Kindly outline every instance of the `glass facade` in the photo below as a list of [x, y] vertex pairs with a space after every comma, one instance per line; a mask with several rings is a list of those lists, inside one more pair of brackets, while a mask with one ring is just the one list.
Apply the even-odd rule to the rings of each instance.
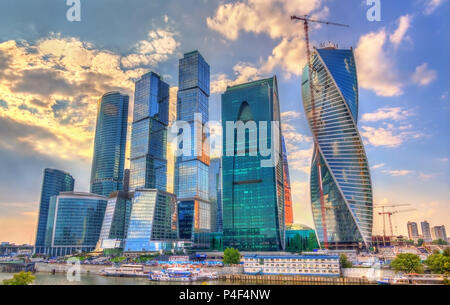
[[[179, 85], [177, 103], [177, 120], [181, 120], [186, 122], [190, 125], [191, 133], [191, 152], [189, 156], [184, 155], [176, 158], [175, 165], [175, 178], [174, 187], [175, 193], [179, 202], [179, 216], [180, 238], [193, 240], [193, 232], [211, 231], [211, 209], [209, 199], [208, 177], [209, 175], [209, 148], [205, 143], [206, 135], [202, 127], [201, 131], [197, 126], [203, 127], [206, 122], [208, 122], [209, 116], [210, 74], [210, 68], [202, 56], [197, 50], [186, 54], [179, 62]], [[180, 148], [184, 145], [181, 143]]]
[[122, 190], [123, 186], [125, 155], [127, 136], [127, 126], [129, 97], [118, 92], [109, 92], [102, 96], [98, 103], [97, 119], [91, 177], [91, 193], [109, 197], [110, 193], [118, 190]]
[[161, 77], [153, 72], [149, 72], [141, 77], [135, 84], [135, 97], [131, 140], [130, 173], [130, 190], [132, 191], [138, 188], [156, 188], [162, 190], [166, 190], [167, 184], [167, 131], [169, 111], [169, 85], [162, 81]]
[[282, 137], [282, 147], [283, 169], [283, 174], [284, 172], [283, 179], [284, 191], [285, 213], [285, 226], [291, 226], [293, 223], [293, 213], [292, 200], [290, 180], [288, 163], [287, 154], [284, 137]]
[[[222, 96], [222, 118], [223, 130], [226, 131], [226, 122], [235, 122], [240, 121], [247, 122], [256, 121], [254, 125], [245, 130], [245, 155], [236, 155], [240, 145], [236, 130], [234, 130], [234, 154], [230, 156], [226, 152], [227, 145], [226, 141], [227, 135], [223, 132], [222, 185], [223, 217], [223, 239], [224, 247], [233, 247], [243, 251], [276, 251], [284, 249], [284, 203], [283, 172], [281, 150], [276, 151], [278, 163], [271, 167], [261, 167], [261, 161], [270, 157], [263, 157], [256, 141], [249, 137], [249, 131], [267, 134], [267, 143], [271, 148], [277, 140], [277, 146], [281, 148], [281, 130], [278, 130], [278, 138], [271, 138], [277, 132], [272, 132], [272, 121], [280, 122], [277, 82], [275, 75], [274, 77], [227, 88], [226, 92]], [[259, 130], [259, 122], [267, 122], [268, 130]], [[250, 151], [257, 151], [255, 156], [249, 154]]]
[[104, 218], [97, 248], [101, 249], [118, 248], [122, 247], [121, 243], [126, 237], [131, 211], [133, 194], [119, 191], [111, 194], [108, 200]]
[[43, 184], [42, 185], [40, 203], [38, 221], [36, 238], [35, 243], [35, 253], [43, 253], [44, 249], [46, 234], [47, 221], [49, 212], [50, 198], [53, 196], [57, 195], [61, 192], [66, 192], [73, 191], [75, 179], [69, 174], [65, 172], [55, 169], [50, 169], [48, 168], [44, 170]]
[[362, 141], [357, 128], [358, 104], [358, 90], [356, 66], [352, 49], [348, 50], [340, 50], [332, 48], [315, 49], [311, 58], [313, 86], [314, 90], [314, 104], [311, 103], [309, 76], [309, 68], [305, 67], [303, 73], [302, 90], [304, 109], [316, 144], [313, 155], [310, 180], [311, 201], [314, 221], [320, 243], [329, 247], [356, 247], [362, 245], [368, 246], [371, 241], [373, 220], [372, 188], [368, 162]]
[[222, 209], [222, 182], [221, 184], [222, 177], [221, 158], [215, 158], [211, 160], [209, 171], [209, 198], [211, 205], [211, 228], [212, 232], [223, 232]]
[[157, 247], [158, 242], [175, 241], [178, 237], [177, 215], [176, 200], [175, 195], [156, 189], [136, 189], [134, 195], [130, 220], [124, 247], [124, 251], [129, 252], [149, 252], [154, 251]]
[[94, 249], [98, 241], [107, 204], [107, 197], [86, 193], [77, 193], [67, 192], [51, 198], [50, 205], [49, 217], [47, 221], [47, 234], [45, 242], [46, 248], [46, 254], [53, 256], [57, 256], [69, 254], [79, 251], [90, 251]]

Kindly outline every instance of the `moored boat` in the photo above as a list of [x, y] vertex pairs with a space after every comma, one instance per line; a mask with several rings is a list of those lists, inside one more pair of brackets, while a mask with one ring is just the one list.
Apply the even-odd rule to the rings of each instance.
[[142, 265], [125, 264], [118, 267], [112, 267], [103, 269], [100, 273], [101, 275], [106, 276], [128, 277], [146, 277], [150, 274], [144, 271], [144, 266]]

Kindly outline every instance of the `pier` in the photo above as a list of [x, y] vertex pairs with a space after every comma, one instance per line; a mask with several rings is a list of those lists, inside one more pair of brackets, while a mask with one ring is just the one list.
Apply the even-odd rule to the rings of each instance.
[[21, 272], [22, 271], [29, 272], [27, 271], [34, 272], [35, 272], [35, 263], [27, 263], [19, 261], [11, 261], [9, 262], [0, 262], [0, 272], [13, 273]]
[[291, 284], [295, 285], [304, 284], [311, 284], [334, 285], [370, 285], [375, 283], [369, 281], [365, 278], [332, 277], [311, 276], [291, 275], [260, 275], [238, 274], [223, 274], [219, 276], [221, 280], [230, 281], [249, 282], [257, 284]]

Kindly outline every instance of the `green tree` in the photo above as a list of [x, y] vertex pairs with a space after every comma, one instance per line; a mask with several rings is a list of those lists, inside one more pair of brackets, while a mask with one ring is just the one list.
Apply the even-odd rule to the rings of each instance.
[[448, 243], [442, 239], [437, 239], [439, 240], [435, 240], [431, 243], [438, 245], [447, 245]]
[[442, 254], [433, 254], [429, 256], [425, 262], [426, 266], [433, 272], [431, 273], [444, 274], [450, 274], [450, 257]]
[[9, 279], [3, 280], [3, 284], [6, 285], [28, 285], [32, 283], [35, 279], [35, 276], [30, 272], [26, 272], [22, 271], [22, 272], [14, 274], [12, 279]]
[[417, 246], [422, 246], [424, 242], [424, 240], [422, 239], [418, 239], [417, 244]]
[[352, 262], [348, 260], [347, 256], [345, 254], [341, 254], [340, 257], [340, 263], [342, 268], [351, 268], [352, 266]]
[[307, 251], [312, 251], [314, 249], [320, 248], [319, 247], [315, 233], [312, 232], [309, 234], [307, 246]]
[[448, 247], [444, 249], [442, 254], [447, 257], [450, 257], [450, 247]]
[[233, 248], [226, 248], [224, 252], [223, 259], [223, 263], [226, 264], [239, 264], [240, 262], [240, 258], [241, 256], [238, 250]]
[[400, 272], [400, 271], [408, 273], [423, 273], [423, 266], [422, 264], [419, 256], [411, 253], [401, 253], [392, 261], [390, 265], [396, 272]]

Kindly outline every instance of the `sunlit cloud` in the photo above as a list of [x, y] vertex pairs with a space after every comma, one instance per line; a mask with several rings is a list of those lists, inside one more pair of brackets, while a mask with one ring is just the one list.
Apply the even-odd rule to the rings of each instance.
[[428, 68], [428, 63], [424, 63], [421, 65], [416, 67], [415, 71], [412, 76], [412, 81], [420, 86], [425, 86], [436, 80], [437, 76], [437, 72], [434, 70]]

